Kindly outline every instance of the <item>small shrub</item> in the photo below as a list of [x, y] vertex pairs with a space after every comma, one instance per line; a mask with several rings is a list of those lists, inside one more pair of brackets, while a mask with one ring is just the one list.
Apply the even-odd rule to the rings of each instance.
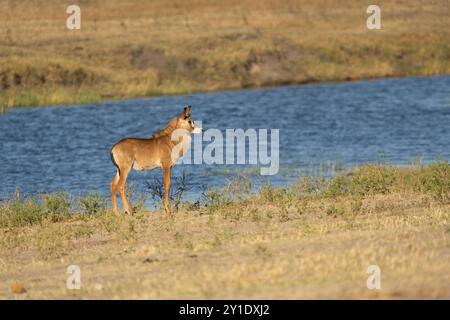
[[202, 194], [202, 201], [203, 205], [207, 208], [207, 213], [211, 215], [216, 213], [221, 209], [228, 206], [228, 205], [232, 204], [232, 201], [225, 196], [224, 194], [219, 191], [221, 190], [209, 190], [203, 193]]
[[280, 222], [285, 222], [290, 220], [289, 215], [289, 210], [288, 212], [289, 207], [288, 205], [282, 204], [281, 203], [280, 210]]
[[[181, 176], [177, 177], [173, 177], [172, 180], [169, 198], [173, 203], [174, 208], [178, 211], [182, 203], [182, 199], [185, 192], [190, 189], [187, 187], [186, 173], [184, 170]], [[159, 200], [160, 203], [162, 203], [164, 198], [164, 189], [162, 180], [156, 177], [152, 179], [154, 180], [146, 182], [148, 192], [153, 200]]]
[[247, 199], [251, 196], [252, 186], [252, 182], [249, 176], [240, 174], [238, 174], [235, 178], [231, 180], [228, 184], [223, 190], [224, 195], [231, 200], [241, 202]]
[[257, 208], [252, 208], [254, 209], [251, 209], [249, 213], [251, 217], [252, 221], [256, 222], [261, 220], [261, 216]]
[[61, 192], [59, 193], [54, 193], [46, 194], [42, 196], [43, 201], [43, 205], [48, 213], [52, 217], [52, 221], [59, 221], [65, 216], [70, 215], [71, 211], [71, 207], [72, 203], [71, 198], [67, 193]]
[[108, 234], [112, 234], [116, 236], [118, 240], [123, 241], [127, 241], [134, 240], [136, 235], [139, 221], [132, 217], [127, 216], [123, 216], [117, 217], [113, 212], [109, 210], [110, 211], [100, 211], [99, 214], [95, 216], [95, 221], [102, 231], [106, 231]]
[[325, 211], [327, 215], [332, 216], [343, 215], [345, 211], [342, 207], [334, 205], [330, 205], [332, 206], [327, 207]]
[[188, 211], [192, 211], [201, 209], [200, 208], [200, 200], [198, 200], [194, 202], [185, 202], [183, 205], [183, 207]]
[[48, 212], [43, 205], [41, 201], [36, 198], [30, 198], [22, 199], [17, 192], [12, 199], [5, 200], [0, 209], [0, 226], [5, 227], [18, 227], [22, 226], [35, 224], [40, 222], [47, 216]]
[[106, 201], [104, 198], [97, 194], [90, 194], [86, 196], [79, 199], [79, 205], [83, 214], [92, 215], [98, 214], [102, 212], [106, 211], [107, 207]]
[[337, 176], [330, 181], [325, 191], [326, 195], [331, 197], [345, 195], [349, 194], [362, 196], [370, 194], [386, 194], [390, 192], [396, 181], [396, 170], [397, 169], [382, 165], [368, 165], [357, 168], [352, 172], [350, 174]]
[[287, 189], [283, 188], [274, 188], [268, 183], [266, 183], [259, 193], [259, 198], [266, 202], [271, 203], [280, 203], [288, 201], [289, 194]]
[[351, 210], [353, 215], [356, 215], [360, 213], [363, 204], [362, 200], [362, 197], [358, 196], [354, 196], [351, 202]]
[[262, 199], [267, 202], [271, 203], [274, 201], [274, 197], [273, 190], [269, 182], [266, 182], [266, 183], [260, 191], [259, 194]]
[[207, 209], [207, 214], [215, 214], [225, 208], [228, 208], [224, 212], [224, 217], [232, 217], [238, 220], [241, 218], [242, 214], [240, 205], [251, 197], [252, 184], [250, 178], [239, 174], [235, 179], [231, 180], [226, 187], [214, 190], [209, 190], [203, 193], [202, 194], [202, 202]]
[[418, 175], [418, 180], [416, 186], [416, 191], [423, 192], [430, 194], [434, 199], [446, 204], [450, 199], [450, 164], [446, 161], [440, 161], [423, 168], [422, 167]]
[[315, 194], [320, 194], [327, 186], [327, 182], [324, 177], [307, 176], [303, 176], [301, 177], [300, 177], [299, 181], [294, 184], [293, 188], [297, 190], [300, 194], [301, 195], [303, 195], [308, 194], [306, 195]]
[[298, 215], [300, 216], [304, 214], [305, 214], [306, 210], [305, 211], [305, 206], [301, 204], [297, 203], [295, 206], [296, 210]]

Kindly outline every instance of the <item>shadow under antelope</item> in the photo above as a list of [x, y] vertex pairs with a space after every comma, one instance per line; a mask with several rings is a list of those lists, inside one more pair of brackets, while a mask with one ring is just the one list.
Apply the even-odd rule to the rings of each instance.
[[130, 206], [126, 198], [125, 191], [127, 178], [131, 170], [146, 171], [161, 167], [163, 173], [164, 193], [164, 208], [167, 213], [169, 210], [169, 200], [171, 173], [171, 169], [190, 146], [191, 142], [191, 134], [196, 133], [201, 133], [202, 129], [194, 123], [190, 114], [191, 106], [186, 106], [180, 115], [173, 117], [164, 128], [154, 133], [150, 139], [134, 138], [126, 138], [121, 140], [113, 146], [110, 153], [112, 162], [117, 167], [117, 172], [110, 185], [110, 189], [112, 196], [112, 209], [118, 215], [117, 202], [117, 192], [119, 192], [125, 211], [128, 215], [132, 213]]

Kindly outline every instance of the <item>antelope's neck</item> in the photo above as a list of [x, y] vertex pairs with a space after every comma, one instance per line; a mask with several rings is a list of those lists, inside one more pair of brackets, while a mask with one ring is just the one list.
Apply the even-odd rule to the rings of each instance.
[[192, 138], [190, 134], [186, 134], [181, 137], [181, 142], [179, 142], [183, 144], [183, 154], [184, 152], [188, 147], [189, 149], [190, 143], [191, 145]]
[[179, 157], [182, 157], [186, 152], [186, 151], [190, 146], [192, 139], [191, 135], [189, 133], [181, 135], [177, 141], [172, 141], [173, 145], [173, 148], [176, 148], [179, 153]]

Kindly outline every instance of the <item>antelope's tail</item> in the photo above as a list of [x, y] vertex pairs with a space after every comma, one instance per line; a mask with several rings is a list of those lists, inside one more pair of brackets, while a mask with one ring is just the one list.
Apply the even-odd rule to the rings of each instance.
[[110, 152], [110, 156], [111, 160], [116, 167], [118, 171], [118, 172], [120, 176], [120, 169], [114, 157], [114, 153], [113, 151], [114, 147], [113, 147]]

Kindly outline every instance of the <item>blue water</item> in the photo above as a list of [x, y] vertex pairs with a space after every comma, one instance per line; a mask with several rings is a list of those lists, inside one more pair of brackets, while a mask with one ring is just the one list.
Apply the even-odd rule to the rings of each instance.
[[[0, 116], [0, 200], [18, 192], [27, 195], [65, 190], [77, 195], [95, 192], [109, 196], [109, 183], [116, 171], [110, 160], [109, 151], [114, 143], [124, 137], [149, 137], [152, 132], [160, 128], [186, 104], [192, 105], [191, 114], [195, 120], [202, 120], [204, 129], [217, 128], [225, 132], [226, 128], [280, 128], [280, 169], [278, 174], [267, 178], [275, 185], [285, 185], [297, 179], [302, 174], [332, 174], [334, 170], [345, 169], [368, 162], [382, 162], [399, 165], [408, 165], [417, 158], [426, 163], [434, 161], [436, 157], [447, 158], [450, 154], [450, 76], [365, 81], [348, 83], [293, 86], [272, 89], [250, 90], [118, 101], [86, 106], [15, 109]], [[187, 175], [188, 199], [195, 200], [208, 188], [223, 186], [241, 167], [230, 165], [180, 165], [172, 173], [179, 177], [184, 169]], [[146, 182], [162, 175], [158, 169], [147, 173], [132, 172], [129, 179], [137, 192], [146, 192]], [[266, 177], [260, 176], [258, 167], [245, 166], [255, 182], [266, 181]]]

